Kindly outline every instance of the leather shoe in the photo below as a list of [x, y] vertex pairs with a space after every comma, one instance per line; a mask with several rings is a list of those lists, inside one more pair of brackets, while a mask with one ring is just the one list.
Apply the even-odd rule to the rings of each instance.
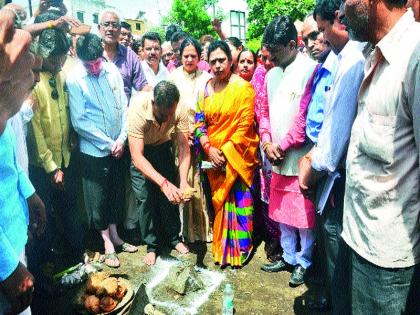
[[307, 270], [300, 265], [297, 265], [294, 269], [292, 273], [289, 281], [289, 285], [293, 287], [296, 287], [304, 283], [304, 278]]
[[282, 259], [280, 260], [275, 262], [262, 265], [261, 270], [262, 270], [266, 272], [279, 272], [285, 270], [290, 270], [291, 266]]
[[310, 299], [307, 301], [307, 305], [310, 310], [320, 311], [322, 312], [331, 310], [332, 308], [331, 304], [326, 296], [322, 295], [318, 296], [318, 297]]

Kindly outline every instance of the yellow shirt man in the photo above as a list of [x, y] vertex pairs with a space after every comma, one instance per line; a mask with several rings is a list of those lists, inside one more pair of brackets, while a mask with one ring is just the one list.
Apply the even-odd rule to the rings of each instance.
[[62, 72], [54, 76], [48, 72], [42, 72], [40, 75], [40, 81], [34, 89], [33, 94], [38, 107], [31, 122], [32, 126], [31, 135], [28, 140], [30, 164], [44, 168], [47, 173], [51, 173], [57, 169], [68, 167], [70, 160], [70, 148], [69, 143], [70, 125], [68, 101], [68, 96], [64, 86], [64, 78]]

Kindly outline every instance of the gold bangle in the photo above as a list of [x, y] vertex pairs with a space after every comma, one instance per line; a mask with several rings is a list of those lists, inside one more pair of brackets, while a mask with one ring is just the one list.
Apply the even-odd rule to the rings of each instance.
[[262, 146], [263, 151], [265, 152], [269, 145], [270, 147], [272, 144], [273, 143], [266, 141], [268, 142], [264, 142]]
[[49, 29], [53, 29], [54, 28], [54, 24], [50, 21], [47, 21], [47, 28]]

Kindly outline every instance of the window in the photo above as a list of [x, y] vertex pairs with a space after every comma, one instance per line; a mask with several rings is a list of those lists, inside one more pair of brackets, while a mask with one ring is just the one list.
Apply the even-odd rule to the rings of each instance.
[[84, 12], [78, 11], [77, 12], [77, 18], [80, 22], [84, 23]]
[[231, 36], [239, 38], [241, 41], [245, 41], [245, 13], [240, 11], [230, 11], [230, 16], [231, 32]]
[[98, 15], [99, 14], [95, 13], [91, 16], [93, 17], [93, 22], [94, 24], [98, 24], [99, 22]]
[[136, 23], [135, 26], [136, 26], [136, 30], [139, 31], [141, 30], [141, 24], [140, 23]]

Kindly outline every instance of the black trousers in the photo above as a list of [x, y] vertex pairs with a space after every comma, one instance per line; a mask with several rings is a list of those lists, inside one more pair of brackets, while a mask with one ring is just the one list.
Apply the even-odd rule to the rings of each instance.
[[[176, 205], [171, 204], [167, 198], [161, 191], [159, 186], [149, 180], [131, 164], [131, 174], [132, 186], [136, 196], [137, 208], [140, 220], [140, 231], [144, 241], [147, 246], [147, 252], [157, 252], [163, 248], [168, 246], [175, 247], [180, 241], [179, 237], [180, 229], [179, 207]], [[145, 146], [144, 151], [144, 156], [152, 165], [156, 170], [170, 182], [174, 184], [177, 177], [175, 164], [172, 149], [172, 142], [169, 141], [163, 144], [155, 146]]]
[[327, 291], [331, 299], [334, 314], [350, 314], [350, 298], [348, 288], [350, 284], [349, 276], [350, 272], [348, 263], [349, 253], [348, 248], [341, 237], [343, 218], [344, 197], [345, 187], [345, 171], [341, 169], [340, 173], [341, 177], [335, 181], [333, 188], [322, 215], [317, 215], [317, 225], [316, 229], [319, 252], [319, 257], [321, 265], [321, 272], [326, 274], [326, 283]]
[[125, 205], [124, 174], [124, 163], [123, 159], [116, 159], [111, 156], [101, 157], [94, 157], [81, 153], [82, 173], [82, 177], [84, 198], [90, 226], [99, 231], [107, 229], [110, 224], [116, 224], [122, 222], [124, 203]]
[[[52, 258], [52, 254], [51, 250], [63, 236], [70, 248], [68, 248], [68, 252], [72, 253], [79, 259], [85, 248], [85, 216], [77, 206], [77, 166], [73, 158], [68, 168], [63, 168], [64, 176], [65, 190], [57, 190], [52, 184], [51, 179], [51, 175], [46, 173], [43, 168], [29, 165], [29, 177], [35, 188], [38, 195], [43, 201], [46, 207], [47, 221], [46, 231], [40, 237], [35, 236], [31, 246], [27, 249], [28, 264], [31, 271], [37, 274], [42, 263]], [[61, 250], [65, 248], [57, 248]]]

